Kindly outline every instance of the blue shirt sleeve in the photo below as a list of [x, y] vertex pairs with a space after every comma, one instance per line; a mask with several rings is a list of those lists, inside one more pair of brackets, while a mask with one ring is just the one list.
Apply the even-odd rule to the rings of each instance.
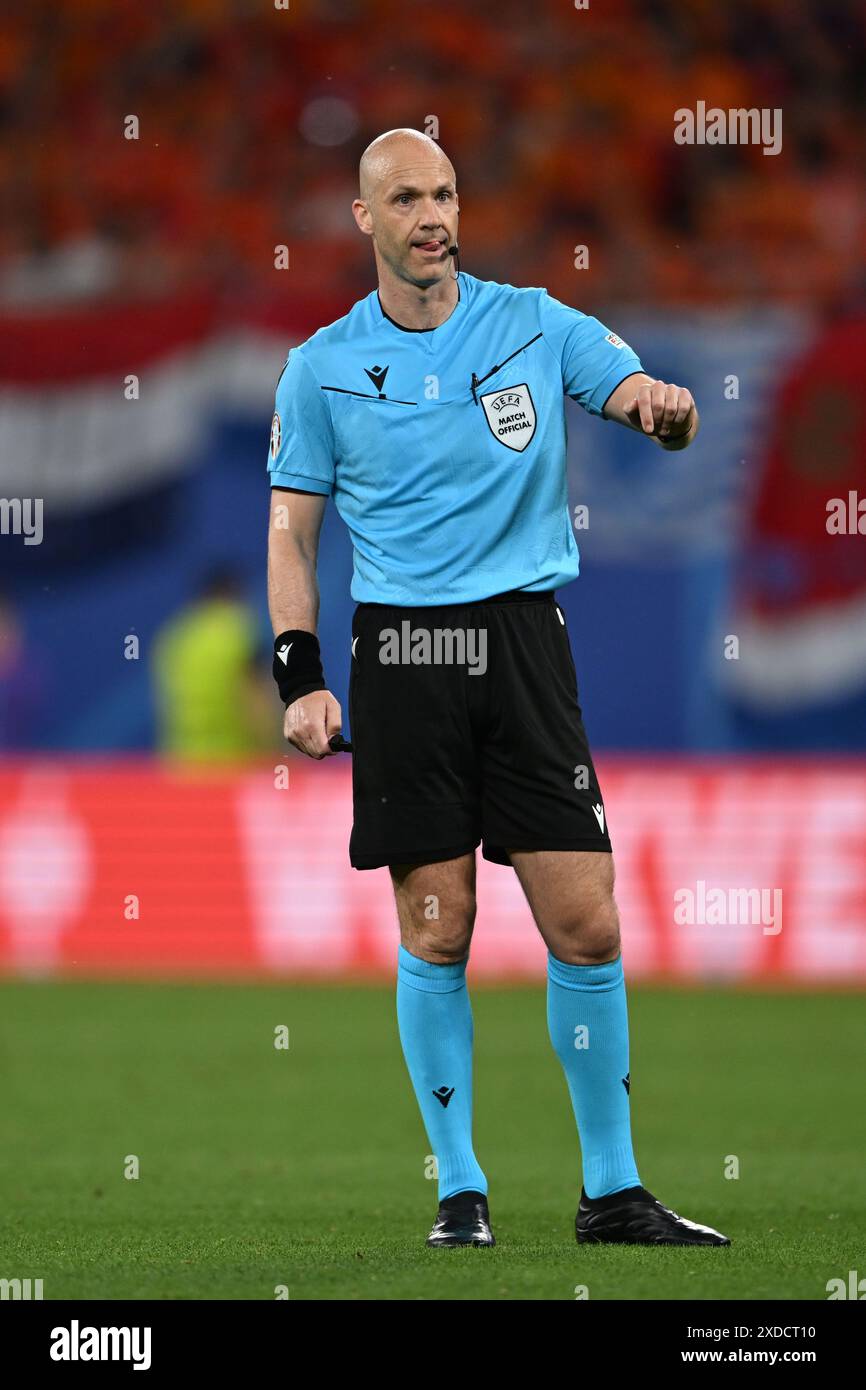
[[633, 349], [598, 320], [560, 302], [542, 289], [539, 302], [539, 321], [545, 340], [560, 362], [564, 391], [592, 415], [601, 415], [604, 404], [613, 391], [628, 375], [645, 370]]
[[277, 385], [268, 461], [271, 486], [287, 487], [325, 495], [332, 493], [335, 475], [335, 450], [331, 417], [323, 392], [302, 352], [296, 348], [290, 352], [285, 367]]

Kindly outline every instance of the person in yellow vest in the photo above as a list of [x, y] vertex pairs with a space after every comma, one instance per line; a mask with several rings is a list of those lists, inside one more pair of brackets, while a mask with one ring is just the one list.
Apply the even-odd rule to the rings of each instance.
[[163, 625], [155, 640], [152, 665], [158, 718], [158, 745], [161, 752], [171, 758], [192, 762], [220, 762], [243, 761], [267, 750], [272, 736], [273, 702], [268, 668], [262, 660], [259, 629], [255, 613], [242, 597], [239, 577], [227, 567], [211, 570], [195, 599]]

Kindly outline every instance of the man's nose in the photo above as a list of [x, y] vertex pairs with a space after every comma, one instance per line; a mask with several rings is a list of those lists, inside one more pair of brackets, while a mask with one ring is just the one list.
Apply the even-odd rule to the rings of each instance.
[[422, 213], [422, 219], [420, 225], [425, 228], [438, 228], [442, 226], [440, 211], [439, 206], [434, 203], [427, 207], [425, 207]]

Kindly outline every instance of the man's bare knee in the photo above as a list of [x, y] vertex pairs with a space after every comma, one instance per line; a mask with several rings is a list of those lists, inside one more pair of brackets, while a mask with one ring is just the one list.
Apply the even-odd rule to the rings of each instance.
[[565, 935], [569, 943], [581, 956], [585, 963], [601, 963], [613, 960], [621, 953], [619, 914], [612, 895], [605, 900], [594, 905], [584, 914], [577, 914], [576, 920], [570, 923]]
[[440, 916], [436, 915], [435, 895], [431, 894], [421, 903], [413, 901], [407, 910], [398, 906], [402, 944], [410, 953], [433, 963], [452, 963], [463, 960], [468, 956], [474, 924], [476, 907], [474, 898], [450, 901]]
[[614, 960], [620, 952], [619, 916], [613, 894], [615, 871], [612, 856], [598, 853], [542, 852], [512, 852], [511, 857], [545, 943], [554, 957], [568, 964], [594, 964]]
[[475, 886], [475, 855], [436, 864], [390, 866], [401, 933], [401, 944], [412, 954], [431, 963], [454, 963], [464, 960], [469, 952], [476, 911]]

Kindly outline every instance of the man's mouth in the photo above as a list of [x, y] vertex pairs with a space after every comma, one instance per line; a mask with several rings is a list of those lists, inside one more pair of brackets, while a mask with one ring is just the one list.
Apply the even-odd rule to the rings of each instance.
[[428, 252], [432, 253], [441, 251], [445, 244], [444, 239], [432, 239], [427, 241], [413, 243], [413, 248], [424, 252]]

